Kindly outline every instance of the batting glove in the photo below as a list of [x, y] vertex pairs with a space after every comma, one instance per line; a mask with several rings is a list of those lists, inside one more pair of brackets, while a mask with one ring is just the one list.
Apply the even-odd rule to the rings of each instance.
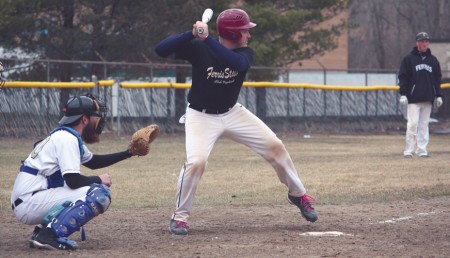
[[205, 40], [208, 36], [209, 35], [208, 26], [207, 24], [203, 22], [197, 21], [194, 25], [193, 31], [193, 35], [196, 37], [201, 38], [199, 39]]
[[400, 104], [404, 105], [408, 104], [408, 100], [406, 96], [401, 96], [399, 100]]
[[436, 100], [436, 107], [438, 107], [439, 108], [443, 103], [442, 97], [437, 97]]

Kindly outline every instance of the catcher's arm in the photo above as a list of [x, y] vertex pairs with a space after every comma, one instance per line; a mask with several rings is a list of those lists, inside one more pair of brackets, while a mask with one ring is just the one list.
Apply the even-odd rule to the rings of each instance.
[[127, 150], [116, 153], [101, 155], [97, 154], [93, 154], [92, 159], [89, 161], [83, 164], [85, 166], [91, 169], [97, 169], [107, 167], [126, 159], [132, 156], [127, 149]]
[[142, 128], [137, 131], [132, 135], [131, 140], [128, 147], [128, 152], [133, 156], [137, 155], [138, 156], [144, 156], [148, 154], [149, 152], [150, 145], [155, 139], [159, 134], [160, 130], [159, 131], [159, 126], [155, 124], [152, 124], [144, 128]]

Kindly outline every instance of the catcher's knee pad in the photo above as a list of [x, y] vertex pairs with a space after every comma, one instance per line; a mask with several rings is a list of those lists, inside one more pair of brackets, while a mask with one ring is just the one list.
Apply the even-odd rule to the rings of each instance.
[[91, 184], [90, 189], [88, 190], [86, 198], [86, 202], [90, 203], [92, 208], [95, 210], [96, 215], [103, 213], [107, 210], [111, 202], [111, 196], [109, 188], [102, 184]]
[[103, 185], [93, 183], [87, 193], [86, 200], [84, 201], [79, 200], [70, 204], [70, 205], [59, 212], [53, 219], [51, 223], [51, 227], [54, 233], [59, 237], [66, 237], [77, 231], [91, 219], [107, 210], [111, 202], [110, 191]]

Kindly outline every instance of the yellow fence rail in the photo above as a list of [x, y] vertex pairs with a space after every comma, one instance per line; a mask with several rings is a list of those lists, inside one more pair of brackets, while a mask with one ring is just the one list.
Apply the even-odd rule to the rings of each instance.
[[[11, 82], [7, 81], [4, 86], [6, 88], [94, 88], [95, 86], [95, 82], [41, 82], [21, 81], [17, 81]], [[116, 82], [113, 80], [101, 80], [103, 81], [99, 81], [99, 85], [102, 86], [111, 86]]]
[[[399, 86], [385, 85], [358, 86], [340, 85], [324, 85], [318, 84], [296, 83], [258, 82], [244, 82], [243, 87], [254, 87], [291, 88], [316, 89], [325, 90], [348, 91], [365, 91], [388, 90], [399, 90]], [[6, 88], [93, 88], [96, 86], [95, 82], [42, 82], [20, 81], [7, 81], [4, 86]], [[121, 82], [120, 87], [129, 89], [136, 88], [164, 88], [185, 89], [189, 89], [192, 85], [189, 83], [151, 82], [141, 83]], [[111, 86], [115, 84], [115, 80], [99, 80], [99, 86]], [[446, 89], [450, 88], [450, 83], [445, 83], [440, 85], [442, 89]]]

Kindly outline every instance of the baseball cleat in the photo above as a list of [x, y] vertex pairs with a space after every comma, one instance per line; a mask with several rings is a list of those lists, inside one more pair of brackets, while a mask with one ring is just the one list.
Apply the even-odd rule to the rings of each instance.
[[68, 238], [64, 237], [57, 237], [50, 228], [41, 228], [37, 230], [38, 227], [36, 227], [30, 240], [30, 247], [34, 248], [52, 250], [74, 250], [78, 248], [78, 244], [74, 241]]
[[42, 225], [37, 225], [39, 226], [36, 226], [34, 230], [30, 239], [30, 246], [31, 248], [35, 248], [34, 244], [33, 243], [34, 239], [35, 241], [37, 237], [37, 235], [42, 228]]
[[170, 223], [169, 230], [172, 234], [179, 235], [187, 235], [188, 233], [189, 226], [188, 226], [187, 222], [179, 221], [172, 219]]
[[295, 205], [299, 208], [302, 215], [306, 220], [310, 222], [314, 222], [317, 221], [318, 217], [317, 213], [311, 203], [315, 201], [315, 199], [314, 198], [306, 194], [302, 195], [304, 196], [296, 197], [292, 196], [288, 194], [288, 199], [289, 203]]

